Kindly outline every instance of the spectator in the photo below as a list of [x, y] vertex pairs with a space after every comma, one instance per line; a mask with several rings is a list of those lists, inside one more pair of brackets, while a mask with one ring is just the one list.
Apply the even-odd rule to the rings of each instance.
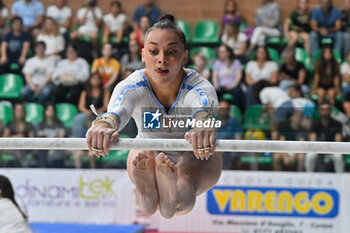
[[138, 6], [135, 10], [133, 15], [134, 29], [136, 29], [139, 25], [136, 23], [140, 22], [141, 18], [144, 16], [145, 16], [150, 19], [150, 27], [158, 21], [158, 19], [162, 13], [161, 9], [154, 3], [154, 0], [145, 0], [145, 4], [143, 5]]
[[350, 92], [350, 50], [348, 50], [346, 54], [346, 58], [344, 62], [342, 63], [340, 67], [340, 71], [342, 78], [341, 82], [342, 84], [342, 92], [344, 96], [348, 93]]
[[62, 36], [63, 34], [63, 36], [65, 40], [65, 44], [68, 44], [69, 40], [69, 31], [71, 26], [72, 20], [72, 11], [70, 7], [66, 5], [66, 0], [54, 0], [54, 4], [49, 6], [46, 13], [47, 17], [51, 17], [52, 18], [58, 23], [59, 27], [59, 31]]
[[30, 45], [30, 37], [27, 33], [22, 30], [22, 19], [19, 17], [14, 17], [11, 21], [11, 31], [5, 36], [4, 40], [1, 45], [1, 58], [0, 62], [1, 66], [0, 69], [0, 73], [7, 73], [12, 72], [10, 69], [11, 64], [17, 64], [19, 73], [22, 69], [22, 68], [26, 61], [26, 59]]
[[201, 75], [208, 80], [209, 80], [211, 75], [210, 71], [207, 67], [207, 60], [205, 56], [200, 52], [197, 52], [193, 57], [194, 66], [194, 70], [195, 70]]
[[343, 107], [345, 115], [345, 117], [346, 118], [342, 119], [342, 136], [344, 141], [349, 142], [350, 140], [350, 94], [348, 93], [344, 98]]
[[77, 48], [73, 45], [69, 45], [67, 49], [67, 59], [64, 59], [59, 62], [52, 76], [52, 80], [56, 87], [56, 102], [69, 102], [76, 105], [78, 104], [79, 97], [81, 92], [83, 88], [83, 83], [88, 80], [89, 74], [89, 66], [87, 62], [83, 58], [79, 58], [77, 52]]
[[239, 24], [233, 21], [228, 21], [225, 25], [225, 31], [221, 38], [222, 43], [226, 45], [232, 49], [234, 53], [234, 54], [243, 64], [245, 61], [245, 55], [247, 47], [247, 41], [248, 39], [246, 34], [242, 32], [239, 32]]
[[[237, 119], [230, 117], [230, 104], [228, 101], [222, 100], [219, 103], [220, 108], [219, 111], [219, 120], [220, 118], [222, 124], [220, 128], [218, 130], [217, 139], [238, 139], [236, 140], [242, 139], [242, 125]], [[233, 160], [236, 154], [237, 153], [229, 152], [225, 152], [223, 156], [223, 169], [232, 169], [233, 167]]]
[[350, 49], [350, 0], [344, 0], [344, 6], [342, 11], [341, 12], [342, 15], [341, 20], [342, 29], [343, 39], [343, 50], [344, 54], [347, 54]]
[[[298, 140], [301, 141], [305, 141], [307, 137], [305, 134], [306, 130], [301, 123], [302, 121], [302, 116], [301, 112], [294, 112], [289, 119], [281, 124], [278, 129], [279, 136], [279, 140], [285, 140], [294, 141]], [[301, 153], [273, 153], [274, 169], [277, 171], [282, 171], [286, 169], [291, 170], [295, 170], [295, 164], [296, 166], [296, 170], [300, 172], [304, 171], [305, 162], [305, 154]]]
[[129, 40], [129, 52], [126, 54], [124, 54], [121, 60], [122, 67], [122, 71], [123, 73], [127, 70], [136, 70], [144, 68], [144, 64], [141, 59], [141, 54], [140, 47], [137, 41], [135, 40]]
[[234, 139], [238, 140], [242, 139], [242, 136], [243, 132], [241, 123], [236, 119], [230, 116], [230, 104], [229, 102], [225, 100], [221, 100], [219, 104], [220, 107], [219, 112], [219, 120], [220, 118], [222, 124], [221, 126], [218, 130], [218, 139]]
[[302, 87], [298, 84], [293, 84], [289, 89], [289, 93], [288, 93], [291, 98], [292, 103], [294, 108], [294, 112], [301, 112], [303, 117], [303, 123], [305, 124], [305, 128], [310, 128], [310, 123], [311, 125], [310, 118], [312, 116], [315, 109], [315, 104], [310, 100], [304, 97], [302, 90]]
[[[312, 123], [311, 132], [309, 136], [309, 141], [329, 141], [342, 142], [342, 125], [337, 121], [331, 118], [332, 107], [329, 101], [325, 101], [320, 104], [319, 108], [320, 114], [320, 119], [316, 120]], [[319, 155], [311, 153], [306, 154], [306, 171], [309, 172], [315, 171], [315, 166], [317, 169], [317, 171], [325, 172], [324, 161], [324, 155]], [[343, 158], [341, 154], [332, 154], [328, 155], [334, 162], [335, 171], [338, 173], [344, 172], [344, 163]]]
[[279, 71], [279, 78], [280, 82], [279, 84], [281, 88], [285, 91], [288, 91], [289, 87], [295, 84], [298, 84], [302, 86], [303, 92], [305, 94], [309, 93], [309, 89], [307, 85], [305, 85], [307, 73], [305, 68], [303, 64], [295, 60], [295, 50], [290, 48], [289, 48], [285, 50], [283, 54], [285, 62], [281, 67]]
[[98, 112], [102, 113], [106, 111], [108, 102], [110, 98], [110, 93], [103, 88], [102, 77], [96, 72], [91, 74], [86, 86], [85, 90], [81, 93], [78, 106], [80, 113], [74, 118], [72, 126], [72, 133], [74, 137], [81, 137], [85, 136], [84, 131], [87, 127], [86, 122], [89, 116], [95, 117], [89, 106], [94, 105]]
[[110, 36], [114, 36], [116, 37], [114, 43], [119, 43], [122, 41], [123, 37], [123, 31], [127, 18], [125, 14], [123, 12], [121, 3], [118, 1], [112, 1], [110, 4], [110, 9], [111, 13], [108, 14], [103, 17], [104, 25], [103, 31], [103, 35], [104, 41], [105, 43], [109, 41]]
[[310, 22], [311, 20], [311, 13], [309, 7], [309, 0], [299, 0], [297, 9], [295, 9], [285, 21], [284, 24], [284, 35], [286, 35], [288, 42], [288, 47], [290, 48], [294, 48], [298, 40], [298, 39], [302, 39], [304, 43], [305, 50], [310, 54], [310, 49], [309, 34], [311, 30]]
[[255, 28], [251, 38], [250, 45], [248, 52], [251, 53], [256, 45], [265, 45], [266, 37], [277, 37], [281, 35], [280, 28], [280, 5], [272, 0], [262, 0], [262, 4], [256, 9]]
[[[26, 122], [25, 119], [25, 111], [23, 103], [18, 102], [14, 104], [13, 120], [5, 126], [3, 133], [3, 137], [34, 137], [35, 135], [35, 129], [31, 124]], [[19, 165], [24, 166], [26, 165], [26, 161], [25, 158], [28, 152], [29, 151], [23, 150], [15, 150], [15, 151], [8, 152], [13, 155]]]
[[16, 232], [25, 233], [29, 233], [31, 232], [29, 224], [27, 222], [27, 217], [23, 211], [20, 208], [15, 199], [15, 195], [14, 190], [10, 181], [6, 176], [0, 175], [0, 232], [5, 233], [11, 233]]
[[9, 14], [9, 12], [7, 8], [3, 2], [3, 0], [0, 0], [0, 39], [2, 40], [6, 32], [8, 31], [6, 27], [6, 22], [8, 18]]
[[44, 7], [42, 3], [38, 0], [17, 0], [12, 6], [11, 12], [12, 16], [13, 17], [18, 16], [22, 18], [23, 22], [24, 30], [26, 31], [33, 32], [35, 38], [38, 33], [38, 31], [41, 24], [43, 20], [44, 13]]
[[310, 38], [311, 56], [313, 57], [319, 48], [319, 40], [323, 38], [332, 38], [334, 42], [334, 48], [341, 54], [342, 43], [341, 22], [341, 14], [340, 10], [332, 5], [332, 0], [320, 0], [321, 6], [316, 8], [312, 11], [311, 26], [312, 31], [310, 34]]
[[335, 95], [340, 93], [340, 80], [338, 63], [337, 62], [333, 55], [331, 48], [324, 48], [321, 56], [317, 62], [316, 65], [314, 80], [314, 93], [318, 95], [318, 103], [323, 102], [326, 95], [328, 95], [331, 103], [333, 106], [335, 103]]
[[[87, 129], [91, 124], [92, 118], [95, 118], [95, 116], [91, 110], [90, 105], [94, 105], [97, 111], [101, 113], [106, 112], [108, 103], [110, 98], [109, 90], [108, 92], [103, 88], [102, 79], [98, 73], [92, 73], [90, 77], [85, 90], [81, 93], [78, 107], [80, 112], [79, 114], [75, 116], [72, 126], [72, 133], [74, 137], [84, 137]], [[76, 155], [76, 168], [82, 168], [81, 161], [81, 157], [85, 152], [78, 152]], [[95, 159], [93, 154], [89, 152], [90, 162], [90, 167], [93, 168], [95, 167]]]
[[46, 56], [51, 58], [55, 62], [59, 60], [60, 56], [64, 49], [64, 40], [63, 36], [59, 33], [59, 26], [56, 21], [52, 18], [49, 17], [44, 20], [43, 26], [41, 32], [37, 37], [36, 40], [38, 41], [42, 41], [44, 42], [46, 46], [45, 53]]
[[258, 92], [254, 96], [253, 92], [255, 84], [260, 80], [268, 80], [272, 85], [276, 85], [278, 81], [278, 66], [275, 62], [271, 61], [268, 53], [266, 47], [260, 46], [259, 48], [258, 46], [255, 60], [249, 61], [246, 67], [246, 82], [247, 86], [246, 99], [246, 108], [252, 105], [258, 103]]
[[224, 93], [229, 93], [233, 95], [235, 99], [235, 104], [243, 108], [244, 102], [242, 102], [243, 92], [240, 86], [241, 81], [242, 77], [242, 68], [241, 64], [239, 60], [235, 59], [232, 49], [225, 45], [220, 45], [218, 52], [218, 60], [214, 62], [213, 71], [213, 84], [218, 94], [219, 100]]
[[54, 69], [54, 64], [53, 60], [45, 55], [45, 49], [46, 47], [44, 42], [37, 42], [35, 46], [35, 56], [27, 60], [24, 67], [22, 71], [24, 75], [27, 84], [22, 90], [22, 95], [25, 100], [29, 102], [35, 102], [34, 96], [38, 97], [38, 102], [44, 105], [50, 96], [52, 88], [50, 82], [52, 73]]
[[224, 13], [221, 22], [221, 30], [220, 35], [223, 34], [224, 31], [228, 22], [232, 21], [236, 24], [239, 25], [241, 20], [240, 17], [238, 10], [237, 2], [234, 0], [226, 0], [225, 2], [224, 9]]
[[143, 49], [144, 45], [145, 34], [148, 29], [149, 28], [151, 24], [150, 23], [150, 19], [146, 16], [142, 16], [139, 21], [138, 27], [130, 34], [130, 40], [136, 40], [139, 45], [140, 48]]
[[[39, 126], [38, 137], [57, 138], [61, 138], [65, 136], [66, 132], [63, 123], [59, 121], [56, 115], [55, 108], [54, 104], [48, 104], [45, 109], [44, 120]], [[39, 150], [37, 155], [38, 165], [40, 167], [55, 167], [53, 168], [63, 167], [64, 159], [63, 155], [67, 154], [67, 151], [51, 150]]]
[[271, 138], [274, 140], [278, 140], [278, 128], [281, 122], [286, 120], [293, 114], [294, 110], [293, 104], [289, 95], [279, 87], [275, 86], [269, 86], [271, 85], [267, 80], [262, 80], [257, 84], [261, 85], [261, 90], [259, 93], [260, 102], [266, 106], [266, 110], [269, 114], [272, 120]]
[[23, 103], [17, 102], [14, 106], [14, 117], [12, 121], [5, 126], [3, 136], [6, 137], [34, 137], [35, 133], [34, 127], [29, 123], [25, 122], [25, 114], [24, 107]]
[[119, 61], [111, 57], [112, 55], [112, 46], [110, 43], [106, 43], [103, 45], [102, 52], [102, 57], [94, 60], [91, 72], [93, 73], [98, 72], [101, 77], [102, 77], [103, 87], [107, 90], [108, 90], [112, 91], [116, 83], [119, 76], [120, 70], [121, 69]]
[[71, 34], [71, 39], [74, 40], [84, 36], [90, 37], [92, 39], [94, 46], [95, 50], [97, 48], [98, 38], [98, 31], [102, 20], [103, 14], [102, 10], [98, 7], [97, 6], [97, 0], [85, 0], [87, 5], [77, 10], [77, 18], [79, 25], [79, 27], [77, 31], [73, 31]]

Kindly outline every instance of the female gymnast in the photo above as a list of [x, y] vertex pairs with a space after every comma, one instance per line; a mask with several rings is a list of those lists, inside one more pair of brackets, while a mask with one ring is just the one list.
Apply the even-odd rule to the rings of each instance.
[[143, 127], [143, 112], [145, 107], [153, 107], [159, 110], [163, 117], [180, 112], [183, 107], [193, 109], [192, 117], [198, 120], [207, 119], [210, 109], [219, 105], [214, 87], [204, 78], [194, 71], [183, 68], [189, 55], [186, 49], [186, 39], [184, 34], [174, 22], [174, 18], [170, 15], [165, 15], [152, 27], [148, 30], [145, 36], [145, 46], [142, 50], [142, 59], [146, 65], [145, 69], [136, 71], [116, 86], [108, 106], [108, 112], [94, 121], [93, 125], [87, 132], [86, 139], [90, 150], [98, 157], [103, 156], [109, 153], [109, 145], [118, 139], [118, 133], [126, 124], [132, 115], [138, 127], [138, 138], [184, 138], [192, 144], [193, 152], [165, 152], [131, 150], [128, 157], [127, 168], [131, 181], [136, 185], [136, 202], [146, 213], [152, 215], [158, 208], [163, 217], [170, 218], [177, 214], [185, 214], [191, 211], [195, 204], [196, 196], [208, 190], [215, 185], [221, 175], [222, 163], [221, 153], [215, 152], [216, 130], [212, 128], [194, 128], [187, 131], [164, 130], [159, 132], [155, 130], [145, 131]]

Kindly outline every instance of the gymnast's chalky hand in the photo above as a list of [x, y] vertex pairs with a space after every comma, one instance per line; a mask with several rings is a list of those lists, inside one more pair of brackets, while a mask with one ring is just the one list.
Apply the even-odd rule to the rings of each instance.
[[86, 135], [86, 139], [88, 146], [89, 150], [98, 157], [108, 155], [109, 153], [109, 147], [110, 143], [117, 141], [119, 136], [117, 131], [116, 130], [111, 128], [108, 124], [103, 123], [99, 123], [92, 126], [91, 126]]
[[185, 138], [188, 142], [192, 144], [192, 148], [195, 156], [199, 159], [204, 160], [204, 159], [208, 160], [210, 156], [214, 154], [215, 150], [215, 145], [217, 133], [216, 129], [215, 129], [209, 128], [211, 129], [193, 129], [189, 131], [185, 134]]

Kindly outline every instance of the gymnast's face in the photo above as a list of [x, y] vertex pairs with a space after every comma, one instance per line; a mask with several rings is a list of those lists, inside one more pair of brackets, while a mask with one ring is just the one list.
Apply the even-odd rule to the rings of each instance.
[[146, 65], [146, 72], [151, 81], [156, 84], [160, 86], [165, 86], [173, 83], [179, 76], [183, 74], [182, 71], [183, 67], [186, 62], [188, 55], [188, 51], [184, 49], [184, 46], [181, 42], [179, 36], [172, 30], [162, 29], [155, 29], [149, 33], [147, 38], [145, 42], [145, 46], [142, 50], [142, 59]]

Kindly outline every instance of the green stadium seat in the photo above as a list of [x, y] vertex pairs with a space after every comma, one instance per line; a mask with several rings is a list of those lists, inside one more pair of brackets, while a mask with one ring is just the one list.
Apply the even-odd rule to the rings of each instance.
[[241, 32], [248, 28], [248, 25], [246, 21], [241, 21], [239, 25], [239, 31], [241, 31]]
[[[120, 167], [124, 167], [126, 164], [129, 152], [129, 150], [111, 150], [109, 154], [110, 155], [104, 156], [102, 162], [109, 167], [116, 167], [114, 166]], [[121, 134], [120, 136], [119, 134], [119, 138], [131, 138], [127, 135], [125, 135]]]
[[177, 20], [176, 23], [179, 28], [183, 31], [186, 37], [187, 43], [190, 44], [191, 38], [191, 33], [189, 24], [185, 21], [181, 20]]
[[208, 21], [201, 21], [196, 24], [194, 30], [194, 35], [191, 40], [193, 44], [199, 44], [216, 45], [220, 43], [218, 35], [219, 31], [219, 25], [214, 21], [206, 20]]
[[193, 59], [194, 55], [200, 52], [201, 53], [205, 56], [208, 62], [212, 61], [216, 59], [216, 55], [215, 50], [209, 47], [197, 47], [190, 50], [190, 58]]
[[62, 121], [65, 126], [65, 127], [70, 128], [72, 124], [73, 118], [74, 120], [75, 115], [77, 115], [78, 111], [76, 106], [72, 104], [68, 103], [59, 103], [57, 104], [56, 105], [56, 113], [59, 120]]
[[[313, 63], [312, 65], [311, 59], [309, 55], [305, 49], [297, 47], [295, 50], [295, 59], [299, 62], [303, 63], [303, 64], [308, 72], [313, 72], [314, 68]], [[284, 57], [282, 56], [280, 59], [280, 64], [283, 64], [285, 61]]]
[[26, 103], [25, 106], [25, 113], [26, 117], [25, 118], [26, 122], [33, 123], [40, 123], [43, 121], [44, 113], [44, 108], [41, 104], [35, 103]]
[[0, 156], [0, 167], [16, 167], [20, 166], [20, 162], [16, 159], [16, 157], [10, 154], [5, 153], [1, 153]]
[[216, 58], [216, 54], [213, 48], [207, 47], [198, 47], [191, 49], [189, 55], [191, 60], [193, 60], [194, 55], [200, 52], [201, 53], [206, 57], [208, 64], [207, 62], [207, 67], [208, 69], [212, 69], [213, 62], [214, 62]]
[[[272, 48], [267, 48], [268, 53], [272, 61], [273, 61], [277, 63], [279, 63], [279, 55], [276, 49]], [[256, 50], [257, 49], [253, 50], [250, 56], [251, 61], [252, 60], [255, 60], [256, 54]]]
[[272, 165], [273, 161], [272, 157], [270, 156], [267, 157], [263, 156], [242, 156], [240, 159], [241, 163], [249, 163], [247, 164], [255, 163], [267, 165]]
[[267, 40], [267, 46], [270, 47], [281, 47], [286, 45], [287, 41], [285, 38], [277, 37], [269, 37]]
[[240, 123], [242, 120], [242, 114], [240, 108], [235, 105], [231, 105], [230, 108], [230, 117], [234, 118], [238, 120]]
[[0, 76], [0, 99], [21, 99], [21, 91], [23, 87], [23, 81], [22, 77], [16, 74], [4, 74]]
[[227, 101], [232, 104], [234, 100], [234, 96], [233, 95], [229, 93], [226, 93], [222, 95], [221, 98], [223, 100]]
[[12, 120], [13, 116], [13, 112], [12, 105], [9, 103], [4, 102], [0, 102], [0, 120], [2, 121], [2, 125], [4, 126], [9, 122]]
[[320, 43], [321, 45], [321, 47], [326, 47], [333, 46], [333, 39], [329, 38], [322, 38]]
[[[322, 49], [318, 49], [315, 53], [313, 59], [314, 64], [316, 64], [317, 60], [318, 60], [322, 53]], [[341, 64], [342, 59], [341, 56], [338, 51], [337, 51], [333, 49], [333, 54], [338, 63]]]
[[346, 166], [350, 166], [350, 154], [346, 154], [345, 157], [345, 162]]
[[252, 105], [247, 109], [245, 114], [243, 126], [244, 130], [256, 129], [260, 129], [261, 130], [266, 131], [270, 130], [271, 121], [270, 117], [266, 111], [265, 113], [265, 106], [263, 105]]

